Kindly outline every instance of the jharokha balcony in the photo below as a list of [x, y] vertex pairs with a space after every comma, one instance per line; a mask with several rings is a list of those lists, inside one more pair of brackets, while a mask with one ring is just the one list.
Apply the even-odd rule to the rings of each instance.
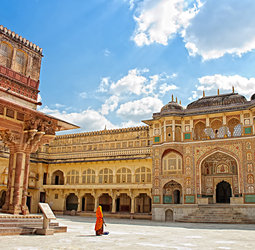
[[10, 94], [17, 96], [22, 97], [27, 100], [32, 100], [30, 101], [36, 102], [39, 91], [38, 89], [39, 87], [39, 80], [37, 81], [34, 80], [29, 77], [24, 76], [26, 75], [21, 74], [1, 65], [0, 66], [0, 89], [4, 90]]

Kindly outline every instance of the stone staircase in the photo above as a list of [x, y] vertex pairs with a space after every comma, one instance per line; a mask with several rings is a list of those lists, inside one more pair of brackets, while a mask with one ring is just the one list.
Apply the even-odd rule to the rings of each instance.
[[[36, 229], [41, 228], [43, 227], [43, 223], [42, 216], [36, 216], [38, 215], [32, 216], [27, 216], [29, 217], [23, 216], [11, 216], [5, 215], [7, 216], [0, 216], [0, 235], [23, 235], [34, 234], [36, 233]], [[66, 232], [67, 231], [67, 227], [58, 225], [60, 224], [54, 221], [50, 223], [50, 229], [54, 229], [54, 233]]]
[[239, 210], [234, 207], [232, 207], [228, 205], [199, 205], [197, 210], [194, 212], [190, 214], [174, 221], [178, 222], [197, 223], [221, 223], [226, 224], [224, 223], [233, 224], [254, 224], [255, 222], [255, 218], [252, 219], [238, 211]]

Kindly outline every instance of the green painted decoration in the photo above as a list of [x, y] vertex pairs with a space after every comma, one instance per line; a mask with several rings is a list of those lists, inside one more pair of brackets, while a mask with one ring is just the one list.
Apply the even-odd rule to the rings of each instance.
[[247, 127], [244, 129], [245, 131], [244, 130], [245, 134], [251, 134], [252, 133], [251, 128], [252, 127]]
[[154, 142], [159, 142], [160, 141], [160, 137], [158, 136], [159, 137], [154, 137]]
[[164, 204], [168, 204], [172, 203], [172, 196], [164, 196]]
[[160, 197], [158, 196], [153, 196], [153, 203], [160, 203]]
[[245, 203], [255, 203], [255, 195], [250, 195], [246, 194], [245, 197]]
[[191, 139], [191, 134], [189, 133], [185, 133], [184, 136], [185, 139]]
[[186, 195], [185, 198], [185, 203], [191, 203], [191, 204], [195, 203], [195, 196], [193, 195]]

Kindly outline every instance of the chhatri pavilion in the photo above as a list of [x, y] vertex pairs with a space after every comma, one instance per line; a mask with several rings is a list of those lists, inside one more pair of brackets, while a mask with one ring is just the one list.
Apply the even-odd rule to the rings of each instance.
[[76, 126], [47, 115], [36, 110], [37, 102], [42, 51], [39, 47], [0, 25], [0, 202], [0, 207], [4, 212], [16, 214], [38, 213], [38, 202], [47, 202], [55, 213], [92, 214], [100, 203], [108, 215], [131, 218], [150, 218], [161, 221], [199, 221], [206, 221], [210, 213], [215, 212], [218, 207], [221, 217], [231, 216], [231, 222], [255, 222], [255, 188], [254, 184], [255, 164], [255, 94], [248, 99], [234, 91], [227, 94], [206, 95], [184, 107], [174, 97], [156, 113], [152, 114], [152, 118], [144, 121], [145, 126], [60, 135], [56, 136], [56, 131], [78, 128]]

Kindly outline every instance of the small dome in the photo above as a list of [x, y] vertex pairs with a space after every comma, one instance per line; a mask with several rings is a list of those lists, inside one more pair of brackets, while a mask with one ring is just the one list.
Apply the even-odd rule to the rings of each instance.
[[251, 100], [255, 100], [255, 93], [251, 96]]
[[172, 101], [162, 107], [161, 109], [161, 113], [166, 113], [178, 110], [181, 111], [183, 110], [183, 107], [179, 104], [176, 102]]

